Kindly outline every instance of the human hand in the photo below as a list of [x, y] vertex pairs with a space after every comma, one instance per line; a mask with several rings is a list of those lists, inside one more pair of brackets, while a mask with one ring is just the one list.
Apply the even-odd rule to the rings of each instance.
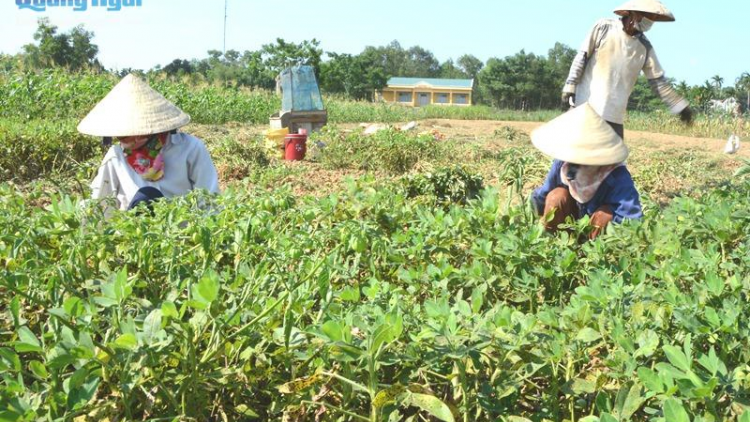
[[566, 111], [570, 109], [572, 104], [576, 103], [575, 102], [575, 94], [573, 93], [563, 92], [561, 98], [561, 107], [562, 111]]
[[689, 106], [688, 106], [680, 112], [680, 119], [684, 124], [688, 125], [692, 125], [693, 121], [693, 113]]

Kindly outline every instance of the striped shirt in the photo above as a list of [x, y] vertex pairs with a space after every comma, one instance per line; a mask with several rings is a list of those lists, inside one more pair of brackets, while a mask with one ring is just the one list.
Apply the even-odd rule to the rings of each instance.
[[582, 45], [572, 64], [563, 92], [576, 94], [576, 107], [588, 102], [604, 119], [610, 122], [620, 124], [624, 122], [628, 101], [641, 70], [649, 81], [651, 88], [668, 107], [672, 113], [677, 114], [688, 106], [688, 102], [676, 92], [668, 81], [652, 46], [644, 34], [630, 36], [623, 30], [622, 23], [616, 19], [603, 19], [596, 23]]

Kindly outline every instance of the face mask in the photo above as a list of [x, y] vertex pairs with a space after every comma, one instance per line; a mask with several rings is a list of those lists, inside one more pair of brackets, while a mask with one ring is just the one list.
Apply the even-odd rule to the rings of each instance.
[[645, 33], [651, 29], [654, 23], [655, 22], [651, 20], [646, 18], [642, 18], [640, 22], [635, 25], [634, 28], [638, 31], [642, 33]]

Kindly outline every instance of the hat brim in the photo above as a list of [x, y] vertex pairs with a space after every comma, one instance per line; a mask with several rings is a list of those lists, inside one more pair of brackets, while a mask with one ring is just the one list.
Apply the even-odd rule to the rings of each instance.
[[622, 140], [607, 122], [598, 115], [588, 103], [586, 103], [556, 118], [533, 131], [531, 135], [532, 144], [543, 153], [555, 159], [576, 164], [597, 166], [617, 164], [626, 160], [629, 154], [629, 150]]
[[190, 123], [190, 116], [185, 113], [146, 83], [133, 75], [128, 75], [109, 92], [89, 113], [78, 125], [78, 131], [84, 134], [101, 137], [122, 137], [146, 135], [169, 132], [180, 128]]
[[614, 13], [620, 16], [626, 17], [629, 13], [634, 11], [639, 13], [645, 16], [646, 18], [655, 22], [674, 22], [677, 20], [672, 16], [667, 16], [654, 13], [637, 10], [616, 10]]

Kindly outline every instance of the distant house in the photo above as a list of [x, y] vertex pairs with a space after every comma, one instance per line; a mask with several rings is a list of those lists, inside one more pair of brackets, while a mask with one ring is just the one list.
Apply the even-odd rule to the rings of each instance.
[[467, 106], [472, 104], [473, 79], [446, 79], [394, 77], [389, 79], [387, 87], [377, 94], [377, 98], [383, 101], [417, 107], [428, 105]]

